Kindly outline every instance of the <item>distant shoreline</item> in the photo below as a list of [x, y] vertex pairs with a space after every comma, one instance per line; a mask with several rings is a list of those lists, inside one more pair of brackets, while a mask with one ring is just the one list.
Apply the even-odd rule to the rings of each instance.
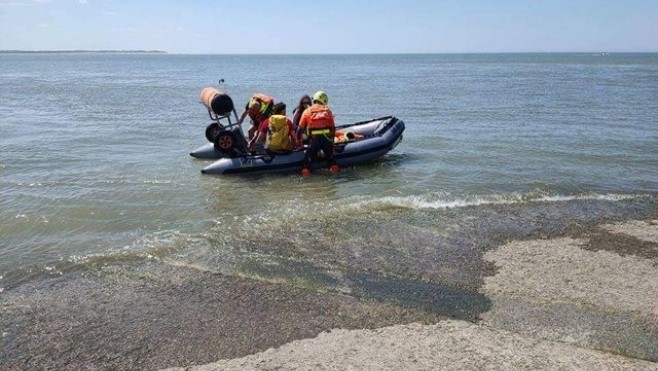
[[231, 56], [303, 56], [354, 55], [579, 55], [602, 56], [613, 56], [635, 54], [654, 55], [658, 54], [658, 51], [614, 51], [610, 52], [590, 51], [565, 52], [561, 51], [556, 51], [540, 52], [536, 51], [528, 52], [422, 52], [418, 53], [412, 52], [397, 52], [385, 53], [381, 52], [365, 53], [352, 53], [348, 52], [344, 53], [340, 52], [336, 53], [188, 53], [170, 52], [159, 50], [0, 50], [0, 54], [155, 54], [178, 55], [208, 55]]
[[38, 50], [34, 51], [26, 50], [0, 50], [0, 54], [167, 54], [167, 52], [158, 50]]

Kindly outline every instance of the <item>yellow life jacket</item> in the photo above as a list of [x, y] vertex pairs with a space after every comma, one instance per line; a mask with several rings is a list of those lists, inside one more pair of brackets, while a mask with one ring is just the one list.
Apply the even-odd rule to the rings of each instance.
[[272, 115], [269, 119], [268, 133], [267, 135], [265, 147], [270, 150], [275, 151], [292, 151], [292, 144], [289, 138], [289, 129], [287, 121], [288, 121], [287, 117], [283, 115]]

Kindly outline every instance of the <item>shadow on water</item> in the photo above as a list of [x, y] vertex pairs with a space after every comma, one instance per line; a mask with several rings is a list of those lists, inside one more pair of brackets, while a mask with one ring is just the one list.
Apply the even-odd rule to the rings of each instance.
[[466, 290], [434, 283], [376, 276], [358, 272], [354, 272], [345, 277], [354, 284], [353, 295], [382, 301], [393, 302], [404, 307], [411, 307], [421, 309], [428, 312], [468, 321], [475, 321], [479, 319], [481, 314], [487, 312], [491, 307], [491, 301], [484, 295]]
[[267, 264], [253, 259], [246, 260], [242, 266], [247, 275], [258, 277], [267, 280], [284, 280], [320, 290], [327, 290], [341, 292], [357, 298], [393, 303], [402, 307], [417, 309], [430, 313], [468, 321], [476, 321], [480, 318], [480, 314], [487, 312], [491, 307], [491, 301], [483, 295], [468, 289], [458, 288], [445, 284], [416, 280], [404, 277], [385, 276], [378, 274], [350, 269], [328, 269], [305, 261], [287, 260], [275, 258]]

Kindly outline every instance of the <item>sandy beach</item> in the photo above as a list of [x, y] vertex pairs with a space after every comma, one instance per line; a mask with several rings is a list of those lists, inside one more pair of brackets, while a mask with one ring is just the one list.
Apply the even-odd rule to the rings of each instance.
[[335, 329], [310, 339], [299, 340], [246, 357], [223, 360], [205, 365], [167, 369], [171, 371], [252, 370], [423, 370], [448, 369], [470, 370], [491, 369], [599, 369], [658, 370], [658, 220], [601, 224], [587, 235], [580, 238], [537, 239], [511, 242], [485, 254], [485, 259], [495, 264], [498, 272], [488, 278], [480, 291], [493, 301], [491, 308], [477, 323], [446, 319], [434, 325], [408, 324], [368, 330]]
[[[476, 292], [438, 286], [431, 290], [419, 284], [405, 286], [394, 280], [370, 281], [378, 293], [391, 286], [401, 298], [436, 296], [420, 306], [404, 305], [403, 301], [378, 300], [266, 278], [258, 279], [225, 275], [189, 266], [175, 266], [153, 262], [128, 270], [111, 265], [95, 271], [39, 281], [3, 292], [0, 297], [2, 330], [0, 362], [6, 369], [157, 369], [180, 370], [384, 370], [485, 369], [658, 369], [658, 219], [643, 219], [570, 228], [550, 237], [539, 233], [523, 240], [507, 241], [482, 253], [483, 264], [491, 264]], [[453, 315], [441, 314], [444, 303], [449, 302]]]

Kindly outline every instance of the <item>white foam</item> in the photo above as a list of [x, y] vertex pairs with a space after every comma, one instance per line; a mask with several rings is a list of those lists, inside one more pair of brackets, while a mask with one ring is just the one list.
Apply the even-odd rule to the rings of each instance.
[[606, 194], [600, 195], [596, 194], [590, 195], [566, 196], [550, 196], [542, 197], [530, 201], [541, 202], [560, 202], [565, 201], [588, 200], [616, 201], [629, 200], [639, 198], [644, 196], [634, 195]]
[[[135, 258], [149, 260], [159, 261], [167, 254], [180, 248], [180, 246], [191, 245], [199, 243], [200, 239], [178, 231], [164, 231], [145, 236], [140, 237], [128, 245], [115, 249], [113, 248], [106, 251], [81, 255], [72, 255], [65, 258], [67, 262], [79, 265], [89, 264], [98, 261], [110, 260], [126, 258]], [[49, 270], [47, 266], [44, 270]]]
[[572, 195], [571, 196], [561, 195], [541, 196], [529, 194], [512, 194], [506, 195], [481, 196], [463, 199], [445, 199], [443, 195], [412, 196], [398, 197], [386, 197], [374, 200], [365, 200], [352, 204], [351, 207], [358, 208], [387, 208], [391, 207], [413, 209], [447, 209], [471, 207], [475, 206], [492, 205], [523, 204], [537, 202], [560, 202], [590, 200], [615, 201], [627, 200], [642, 197], [637, 195], [604, 194]]

